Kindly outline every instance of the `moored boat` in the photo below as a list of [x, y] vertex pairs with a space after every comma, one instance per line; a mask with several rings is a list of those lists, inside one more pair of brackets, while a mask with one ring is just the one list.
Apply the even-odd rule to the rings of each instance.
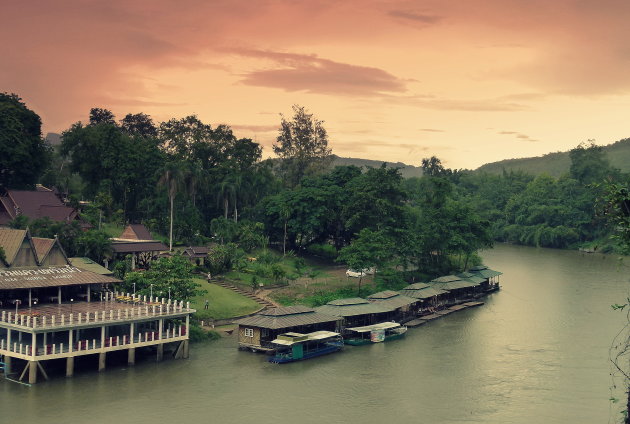
[[316, 332], [304, 334], [300, 333], [287, 333], [280, 335], [271, 342], [276, 351], [274, 355], [267, 360], [273, 363], [287, 363], [311, 358], [336, 352], [343, 348], [344, 342], [340, 334], [328, 331], [316, 331]]
[[403, 337], [407, 331], [407, 327], [395, 322], [384, 322], [367, 326], [349, 328], [345, 329], [350, 333], [345, 339], [346, 344], [355, 346], [388, 341], [398, 339]]

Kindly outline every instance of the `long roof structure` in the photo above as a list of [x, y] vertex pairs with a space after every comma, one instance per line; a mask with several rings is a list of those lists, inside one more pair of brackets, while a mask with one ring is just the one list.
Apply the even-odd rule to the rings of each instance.
[[418, 299], [409, 297], [394, 291], [383, 291], [371, 295], [366, 298], [371, 302], [390, 307], [397, 309], [402, 307], [416, 303], [420, 300]]
[[315, 309], [317, 311], [324, 314], [345, 317], [370, 314], [386, 313], [394, 311], [397, 308], [376, 303], [372, 303], [365, 299], [359, 298], [346, 298], [332, 301]]
[[270, 308], [252, 316], [243, 318], [234, 322], [239, 325], [271, 329], [276, 329], [289, 328], [307, 325], [338, 321], [340, 317], [328, 315], [317, 312], [313, 309], [302, 306], [289, 306], [291, 307]]

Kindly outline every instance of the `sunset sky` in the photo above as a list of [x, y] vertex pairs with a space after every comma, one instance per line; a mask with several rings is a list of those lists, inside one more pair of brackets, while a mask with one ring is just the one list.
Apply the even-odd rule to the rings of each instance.
[[0, 15], [0, 91], [15, 92], [42, 117], [45, 132], [61, 132], [75, 122], [86, 121], [91, 106], [109, 108], [121, 119], [127, 113], [145, 112], [158, 121], [196, 114], [206, 123], [231, 125], [237, 137], [254, 137], [270, 157], [282, 113], [290, 116], [292, 104], [300, 104], [326, 123], [333, 154], [419, 165], [421, 159], [436, 154], [451, 168], [475, 168], [487, 162], [516, 157], [534, 156], [571, 148], [590, 138], [603, 145], [630, 136], [630, 1], [499, 0], [435, 1], [289, 1], [115, 0], [99, 1], [3, 0]]

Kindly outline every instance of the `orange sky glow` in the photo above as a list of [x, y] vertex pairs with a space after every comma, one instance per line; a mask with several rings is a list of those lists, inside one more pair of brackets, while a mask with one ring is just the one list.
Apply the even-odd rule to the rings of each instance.
[[290, 116], [292, 104], [300, 104], [325, 122], [333, 154], [418, 165], [423, 157], [438, 155], [448, 167], [473, 169], [485, 163], [508, 158], [532, 156], [569, 149], [590, 138], [603, 145], [629, 136], [627, 112], [630, 100], [630, 2], [613, 0], [591, 1], [540, 0], [398, 1], [180, 0], [105, 0], [4, 0], [0, 17], [0, 91], [15, 92], [42, 117], [45, 132], [60, 132], [79, 120], [86, 122], [90, 107], [108, 107], [119, 119], [128, 113], [145, 112], [157, 122], [196, 113], [205, 123], [231, 125], [237, 137], [252, 137], [264, 147], [264, 156], [270, 156], [282, 113]]

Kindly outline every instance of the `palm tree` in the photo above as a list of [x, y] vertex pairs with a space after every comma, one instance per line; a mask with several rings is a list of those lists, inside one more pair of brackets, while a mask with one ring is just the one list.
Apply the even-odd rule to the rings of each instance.
[[166, 187], [168, 193], [170, 204], [170, 219], [169, 242], [169, 251], [172, 251], [173, 237], [173, 221], [174, 199], [184, 180], [185, 173], [181, 162], [173, 161], [167, 161], [161, 172], [161, 176], [158, 182], [158, 184]]

